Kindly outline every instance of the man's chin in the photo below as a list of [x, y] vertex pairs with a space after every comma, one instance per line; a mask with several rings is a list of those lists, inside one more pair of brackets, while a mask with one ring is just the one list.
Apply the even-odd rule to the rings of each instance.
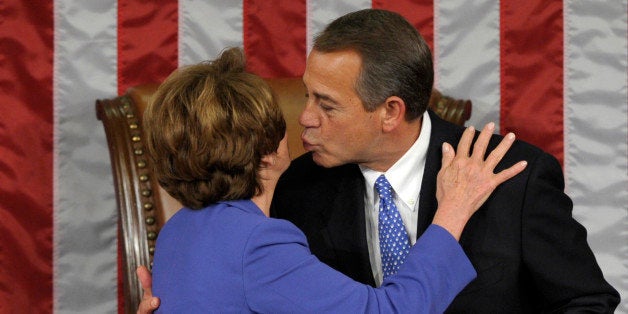
[[341, 163], [334, 159], [327, 158], [323, 155], [313, 150], [312, 155], [313, 161], [318, 165], [322, 167], [328, 168], [335, 167], [341, 165]]

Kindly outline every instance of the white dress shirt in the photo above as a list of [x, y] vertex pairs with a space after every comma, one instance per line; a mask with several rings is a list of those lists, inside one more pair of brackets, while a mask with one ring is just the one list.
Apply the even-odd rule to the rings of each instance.
[[361, 171], [365, 179], [366, 188], [365, 201], [366, 234], [371, 266], [375, 280], [376, 286], [380, 286], [383, 280], [378, 230], [379, 197], [374, 186], [375, 182], [380, 175], [384, 174], [393, 188], [393, 200], [399, 211], [412, 245], [417, 241], [418, 206], [419, 197], [431, 130], [431, 123], [429, 114], [425, 111], [419, 137], [407, 152], [389, 169], [384, 173], [360, 166]]

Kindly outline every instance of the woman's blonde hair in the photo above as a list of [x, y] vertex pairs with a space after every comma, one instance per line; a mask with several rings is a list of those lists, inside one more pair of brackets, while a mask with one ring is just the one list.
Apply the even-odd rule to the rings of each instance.
[[262, 188], [258, 174], [262, 157], [276, 151], [281, 140], [285, 134], [286, 126], [282, 113], [270, 88], [263, 79], [245, 71], [245, 59], [243, 51], [237, 47], [226, 50], [215, 60], [181, 68], [170, 75], [160, 86], [144, 114], [144, 129], [146, 133], [148, 150], [158, 182], [168, 193], [187, 207], [198, 209], [222, 200], [248, 199], [261, 192]]

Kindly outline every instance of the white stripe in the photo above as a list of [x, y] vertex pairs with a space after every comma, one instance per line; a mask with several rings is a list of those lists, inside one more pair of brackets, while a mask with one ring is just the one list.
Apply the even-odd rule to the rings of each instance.
[[473, 105], [471, 118], [467, 125], [474, 125], [480, 127], [491, 121], [495, 122], [499, 131], [500, 85], [499, 76], [500, 72], [499, 61], [500, 52], [499, 39], [499, 0], [480, 0], [472, 2], [461, 0], [449, 0], [447, 1], [435, 1], [434, 14], [434, 42], [435, 86], [442, 92], [453, 97], [472, 100]]
[[314, 37], [323, 30], [330, 22], [339, 17], [348, 13], [362, 9], [370, 8], [373, 1], [367, 0], [307, 0], [307, 15], [306, 19], [307, 31], [307, 54], [311, 50]]
[[625, 1], [565, 1], [564, 7], [565, 37], [565, 98], [565, 168], [567, 180], [567, 189], [574, 202], [574, 215], [589, 231], [588, 240], [607, 279], [622, 295], [624, 301], [618, 310], [628, 314], [628, 282], [626, 278], [628, 266], [628, 214], [628, 157], [627, 52], [627, 9]]
[[243, 5], [242, 1], [207, 1], [179, 0], [179, 65], [187, 65], [196, 63], [205, 60], [213, 59], [217, 57], [221, 51], [228, 47], [243, 47]]
[[55, 151], [54, 172], [54, 254], [53, 262], [54, 276], [54, 313], [115, 313], [117, 309], [116, 213], [111, 171], [103, 128], [96, 118], [94, 107], [95, 99], [116, 95], [117, 74], [116, 67], [117, 53], [116, 30], [117, 6], [115, 0], [99, 0], [83, 1], [57, 0], [54, 4], [55, 19], [54, 68], [54, 147]]
[[[66, 0], [55, 0], [54, 113], [54, 300], [54, 312], [107, 313], [117, 312], [116, 233], [115, 201], [105, 137], [100, 122], [95, 119], [94, 99], [116, 95], [116, 69], [117, 51], [116, 28], [117, 9], [115, 0], [77, 2]], [[589, 230], [589, 240], [607, 278], [620, 292], [624, 300], [618, 312], [628, 313], [628, 283], [625, 276], [628, 266], [628, 207], [628, 163], [627, 78], [626, 1], [601, 2], [587, 1], [565, 1], [565, 162], [568, 192], [573, 196], [575, 204], [574, 214]], [[499, 5], [497, 0], [483, 0], [470, 6], [461, 0], [435, 2], [435, 56], [439, 88], [449, 95], [474, 100], [471, 124], [480, 125], [487, 121], [499, 121], [499, 65], [493, 64], [499, 60]], [[180, 0], [180, 19], [179, 64], [189, 64], [215, 57], [226, 46], [242, 46], [242, 2]], [[370, 7], [371, 0], [319, 1], [308, 2], [308, 52], [311, 46], [311, 38], [333, 19], [348, 12]]]

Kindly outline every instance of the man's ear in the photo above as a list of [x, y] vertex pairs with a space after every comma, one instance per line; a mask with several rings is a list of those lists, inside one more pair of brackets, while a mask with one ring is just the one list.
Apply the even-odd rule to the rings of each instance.
[[264, 155], [261, 159], [261, 160], [260, 164], [261, 168], [266, 168], [270, 166], [274, 166], [276, 162], [276, 153], [272, 153], [270, 154]]
[[383, 105], [381, 113], [382, 115], [382, 130], [385, 132], [389, 132], [395, 130], [405, 119], [406, 106], [404, 101], [400, 97], [396, 96], [391, 96], [386, 99]]

